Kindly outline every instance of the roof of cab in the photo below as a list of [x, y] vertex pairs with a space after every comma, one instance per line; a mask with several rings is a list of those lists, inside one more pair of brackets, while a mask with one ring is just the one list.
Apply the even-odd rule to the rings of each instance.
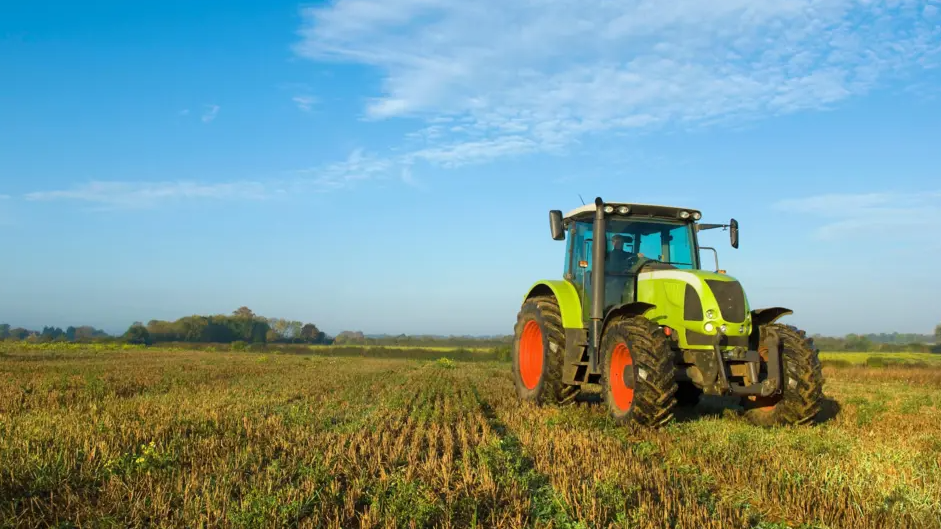
[[[679, 215], [681, 211], [685, 211], [689, 212], [691, 216], [688, 220], [692, 220], [692, 213], [702, 213], [697, 209], [668, 206], [630, 203], [619, 203], [609, 202], [604, 204], [606, 206], [612, 206], [616, 208], [620, 206], [627, 206], [631, 209], [629, 215], [633, 217], [644, 217], [678, 219], [682, 220]], [[580, 219], [584, 217], [592, 217], [596, 209], [596, 205], [593, 203], [581, 206], [570, 211], [564, 215], [564, 220], [575, 219]]]

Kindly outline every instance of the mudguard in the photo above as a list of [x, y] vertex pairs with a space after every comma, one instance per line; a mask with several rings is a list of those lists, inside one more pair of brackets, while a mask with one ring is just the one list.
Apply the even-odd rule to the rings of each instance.
[[755, 330], [760, 326], [773, 323], [785, 315], [793, 314], [792, 310], [782, 307], [770, 307], [768, 308], [756, 309], [751, 311], [752, 326]]
[[611, 308], [605, 316], [602, 327], [602, 329], [606, 328], [607, 323], [613, 318], [619, 316], [632, 316], [643, 315], [649, 310], [655, 307], [653, 304], [644, 302], [634, 302], [624, 303]]
[[585, 326], [582, 316], [582, 309], [580, 299], [577, 291], [573, 285], [567, 281], [563, 280], [543, 280], [535, 283], [529, 290], [524, 298], [524, 301], [532, 296], [553, 294], [559, 305], [564, 328], [581, 329]]

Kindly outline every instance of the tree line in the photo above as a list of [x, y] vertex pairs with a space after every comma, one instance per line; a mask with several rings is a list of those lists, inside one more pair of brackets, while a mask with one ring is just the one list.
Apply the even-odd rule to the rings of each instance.
[[212, 343], [230, 343], [241, 342], [253, 344], [282, 343], [307, 344], [319, 344], [327, 342], [326, 334], [319, 330], [315, 324], [279, 318], [267, 318], [257, 315], [247, 307], [242, 306], [229, 315], [187, 316], [173, 321], [151, 320], [146, 325], [140, 322], [133, 323], [122, 337], [129, 343], [146, 344], [173, 342]]
[[90, 326], [68, 327], [64, 330], [59, 327], [46, 326], [40, 331], [34, 331], [20, 327], [13, 328], [8, 324], [0, 324], [0, 340], [30, 341], [45, 342], [61, 341], [76, 342], [91, 342], [112, 337], [107, 332]]
[[[114, 336], [92, 326], [66, 327], [45, 326], [40, 332], [0, 323], [0, 340], [43, 342], [100, 342], [119, 341], [137, 344], [184, 342], [192, 343], [301, 344], [397, 346], [404, 347], [437, 347], [483, 348], [504, 347], [512, 345], [513, 335], [479, 337], [475, 336], [409, 335], [366, 335], [360, 331], [344, 331], [333, 337], [328, 336], [314, 324], [280, 318], [268, 318], [257, 315], [244, 305], [230, 314], [185, 316], [174, 321], [152, 320], [146, 323], [134, 322], [123, 335]], [[817, 334], [813, 336], [817, 348], [827, 351], [941, 352], [941, 322], [935, 327], [933, 335], [908, 333], [852, 334], [841, 337], [834, 337]]]
[[941, 323], [935, 327], [934, 335], [906, 333], [854, 334], [849, 334], [843, 337], [830, 337], [817, 334], [813, 336], [815, 344], [820, 350], [829, 351], [838, 351], [861, 352], [871, 351], [888, 352], [941, 352]]

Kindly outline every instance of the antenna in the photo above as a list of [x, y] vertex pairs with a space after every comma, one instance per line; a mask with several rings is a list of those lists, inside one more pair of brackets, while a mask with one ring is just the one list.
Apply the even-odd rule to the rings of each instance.
[[584, 206], [585, 204], [584, 200], [580, 194], [578, 194], [578, 196], [581, 201]]

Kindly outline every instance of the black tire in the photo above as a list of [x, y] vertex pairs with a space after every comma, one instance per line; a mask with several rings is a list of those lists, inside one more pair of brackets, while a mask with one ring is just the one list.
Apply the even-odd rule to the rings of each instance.
[[767, 331], [772, 329], [779, 335], [783, 365], [783, 392], [773, 397], [746, 397], [742, 399], [742, 404], [745, 409], [744, 416], [752, 423], [763, 426], [804, 424], [812, 421], [820, 410], [824, 380], [816, 346], [805, 332], [789, 325], [770, 324], [760, 327], [760, 341], [764, 341]]
[[681, 381], [677, 383], [678, 387], [676, 394], [677, 405], [681, 407], [694, 407], [698, 404], [703, 393], [702, 389], [696, 386], [694, 383], [686, 381]]
[[[517, 317], [512, 356], [514, 381], [518, 397], [522, 400], [542, 404], [558, 403], [572, 397], [573, 387], [562, 383], [562, 371], [564, 362], [565, 340], [560, 309], [554, 296], [534, 296], [523, 303]], [[521, 368], [541, 359], [540, 369], [528, 368], [525, 375]], [[538, 330], [538, 338], [532, 334], [534, 328]], [[529, 335], [524, 331], [530, 328]]]
[[[677, 388], [676, 369], [667, 338], [659, 326], [642, 316], [616, 318], [607, 324], [602, 338], [601, 351], [602, 372], [601, 376], [602, 396], [611, 417], [619, 424], [635, 424], [651, 427], [661, 426], [673, 420]], [[628, 406], [625, 388], [632, 389]], [[625, 353], [630, 360], [630, 364], [624, 364]], [[628, 348], [626, 354], [621, 348]]]

